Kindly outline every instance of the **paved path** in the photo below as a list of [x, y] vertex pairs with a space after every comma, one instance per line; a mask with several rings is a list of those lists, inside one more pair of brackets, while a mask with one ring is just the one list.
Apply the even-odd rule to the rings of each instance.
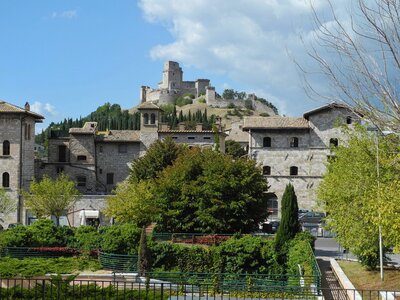
[[318, 238], [315, 243], [315, 253], [319, 267], [320, 267], [322, 277], [321, 282], [321, 286], [323, 289], [323, 295], [326, 300], [347, 300], [348, 298], [345, 292], [340, 290], [341, 287], [334, 274], [330, 266], [330, 258], [338, 256], [339, 252], [339, 246], [334, 239], [330, 238]]

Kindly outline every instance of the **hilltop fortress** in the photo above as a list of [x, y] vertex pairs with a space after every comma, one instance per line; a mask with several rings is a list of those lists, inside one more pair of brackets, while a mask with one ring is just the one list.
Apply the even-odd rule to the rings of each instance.
[[159, 105], [175, 104], [176, 98], [191, 94], [194, 98], [193, 103], [200, 101], [204, 101], [209, 106], [213, 107], [226, 108], [231, 106], [247, 108], [263, 112], [267, 112], [270, 116], [276, 114], [272, 107], [261, 101], [257, 101], [257, 98], [255, 94], [248, 94], [246, 99], [226, 99], [222, 98], [216, 93], [215, 88], [211, 84], [209, 79], [198, 79], [194, 81], [183, 81], [183, 72], [178, 62], [170, 61], [164, 62], [162, 80], [158, 85], [157, 89], [150, 88], [149, 86], [141, 86], [140, 93], [140, 103], [149, 102]]

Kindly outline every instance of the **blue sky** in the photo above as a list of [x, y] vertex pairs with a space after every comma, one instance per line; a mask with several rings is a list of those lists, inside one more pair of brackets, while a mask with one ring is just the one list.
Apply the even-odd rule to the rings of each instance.
[[[140, 85], [156, 87], [161, 78], [162, 64], [165, 60], [176, 60], [183, 66], [184, 79], [209, 78], [220, 93], [225, 88], [254, 92], [276, 104], [281, 112], [288, 115], [300, 115], [305, 111], [322, 104], [307, 99], [290, 56], [302, 61], [305, 57], [304, 47], [300, 41], [300, 34], [307, 39], [312, 38], [310, 11], [307, 1], [299, 0], [275, 1], [251, 0], [144, 0], [136, 1], [120, 0], [116, 1], [102, 0], [37, 0], [33, 1], [11, 0], [0, 0], [0, 99], [22, 106], [28, 100], [34, 109], [46, 117], [46, 125], [51, 121], [58, 121], [64, 118], [84, 116], [106, 102], [118, 103], [125, 109], [138, 104]], [[321, 1], [316, 1], [316, 7], [322, 11], [326, 8]]]

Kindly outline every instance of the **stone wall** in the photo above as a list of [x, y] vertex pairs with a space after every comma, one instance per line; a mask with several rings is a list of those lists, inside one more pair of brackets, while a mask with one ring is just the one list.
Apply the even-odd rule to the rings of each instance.
[[[129, 166], [132, 162], [134, 160], [138, 158], [140, 153], [140, 142], [116, 143], [106, 142], [108, 143], [97, 143], [96, 146], [97, 168], [97, 175], [98, 183], [105, 188], [106, 193], [111, 192], [116, 185], [126, 179], [129, 175]], [[114, 181], [113, 184], [107, 184], [107, 173], [112, 173], [114, 177]]]

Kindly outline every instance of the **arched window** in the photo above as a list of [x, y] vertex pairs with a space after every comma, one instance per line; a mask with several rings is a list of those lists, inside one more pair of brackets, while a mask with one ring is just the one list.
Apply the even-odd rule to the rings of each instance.
[[278, 217], [278, 199], [276, 195], [274, 193], [273, 195], [269, 197], [267, 201], [268, 217]]
[[271, 147], [271, 138], [269, 137], [264, 137], [263, 140], [263, 147]]
[[155, 124], [155, 122], [156, 118], [154, 113], [152, 113], [150, 117], [150, 124]]
[[271, 175], [271, 167], [269, 166], [263, 166], [263, 175]]
[[331, 138], [329, 142], [330, 146], [333, 147], [337, 147], [338, 145], [338, 139], [336, 138]]
[[292, 137], [290, 141], [290, 147], [296, 147], [297, 149], [298, 145], [298, 138], [296, 137]]
[[143, 117], [144, 119], [144, 124], [149, 124], [149, 116], [146, 112]]
[[2, 175], [2, 186], [5, 188], [9, 188], [10, 184], [10, 182], [9, 173], [5, 172]]
[[291, 176], [295, 176], [298, 175], [298, 167], [294, 166], [290, 167], [290, 174]]
[[6, 139], [3, 143], [3, 154], [4, 156], [9, 155], [10, 155], [10, 142], [7, 140]]
[[348, 124], [352, 124], [352, 117], [350, 116], [349, 115], [346, 119], [346, 123]]

